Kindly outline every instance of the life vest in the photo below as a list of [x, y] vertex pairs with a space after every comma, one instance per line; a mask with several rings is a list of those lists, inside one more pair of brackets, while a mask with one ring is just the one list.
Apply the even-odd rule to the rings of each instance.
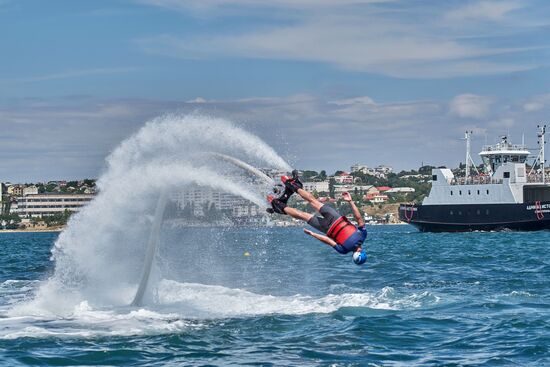
[[331, 226], [327, 232], [327, 235], [336, 242], [341, 245], [343, 245], [349, 237], [350, 237], [357, 231], [357, 227], [350, 222], [347, 217], [342, 216], [334, 222]]

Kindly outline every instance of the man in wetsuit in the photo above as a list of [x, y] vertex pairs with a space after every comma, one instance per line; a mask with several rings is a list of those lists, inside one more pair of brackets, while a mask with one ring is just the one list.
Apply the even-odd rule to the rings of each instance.
[[330, 205], [321, 203], [310, 193], [303, 189], [303, 186], [296, 175], [293, 179], [287, 178], [284, 183], [286, 188], [290, 191], [299, 195], [308, 202], [311, 207], [317, 211], [320, 215], [313, 215], [287, 206], [288, 195], [281, 199], [272, 199], [271, 204], [274, 212], [281, 214], [285, 214], [297, 219], [303, 220], [316, 229], [326, 234], [326, 236], [304, 228], [305, 233], [332, 247], [338, 252], [342, 254], [353, 252], [353, 259], [356, 264], [363, 264], [366, 260], [366, 254], [362, 249], [362, 245], [367, 236], [364, 221], [358, 209], [349, 193], [343, 193], [342, 198], [350, 204], [355, 218], [358, 225], [356, 226], [349, 221], [346, 217], [341, 215]]

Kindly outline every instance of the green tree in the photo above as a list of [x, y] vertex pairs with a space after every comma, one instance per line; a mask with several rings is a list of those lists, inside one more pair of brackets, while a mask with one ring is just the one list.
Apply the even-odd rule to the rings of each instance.
[[301, 179], [304, 181], [308, 181], [312, 179], [313, 178], [318, 176], [318, 174], [316, 171], [310, 170], [304, 170], [301, 174]]

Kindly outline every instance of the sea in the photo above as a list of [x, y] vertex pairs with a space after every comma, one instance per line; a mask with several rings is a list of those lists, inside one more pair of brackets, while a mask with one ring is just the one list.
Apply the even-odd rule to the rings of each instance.
[[[300, 228], [218, 228], [172, 229], [163, 231], [165, 245], [160, 246], [149, 297], [139, 306], [124, 305], [99, 303], [93, 296], [83, 299], [68, 311], [62, 296], [43, 299], [39, 291], [53, 274], [56, 265], [51, 252], [59, 233], [0, 233], [0, 366], [294, 366], [550, 366], [550, 232], [422, 233], [407, 225], [368, 226], [367, 261], [363, 266], [354, 265], [349, 255], [343, 255], [305, 235]], [[180, 239], [193, 234], [200, 246], [190, 248], [181, 245]], [[112, 266], [121, 266], [125, 258], [113, 259]], [[109, 289], [107, 282], [97, 289]]]

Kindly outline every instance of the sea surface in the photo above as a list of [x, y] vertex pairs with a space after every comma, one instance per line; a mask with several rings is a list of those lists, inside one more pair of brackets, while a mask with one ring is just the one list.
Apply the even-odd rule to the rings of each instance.
[[[269, 228], [193, 229], [191, 234], [185, 231], [164, 231], [165, 244], [159, 251], [153, 294], [142, 307], [96, 304], [93, 297], [82, 301], [68, 312], [61, 309], [64, 299], [52, 297], [37, 303], [38, 289], [46, 284], [55, 267], [50, 251], [57, 237], [57, 233], [0, 233], [0, 364], [6, 366], [32, 365], [183, 366], [265, 365], [290, 366], [433, 366], [448, 365], [475, 366], [550, 366], [550, 232], [519, 233], [515, 232], [443, 234], [419, 233], [411, 226], [370, 226], [366, 248], [369, 258], [364, 266], [354, 266], [350, 256], [343, 256], [303, 234], [301, 228]], [[190, 234], [210, 245], [202, 251], [178, 246], [178, 239]], [[114, 267], [125, 259], [113, 259]], [[47, 305], [48, 313], [36, 305]], [[217, 259], [213, 267], [208, 259]]]

